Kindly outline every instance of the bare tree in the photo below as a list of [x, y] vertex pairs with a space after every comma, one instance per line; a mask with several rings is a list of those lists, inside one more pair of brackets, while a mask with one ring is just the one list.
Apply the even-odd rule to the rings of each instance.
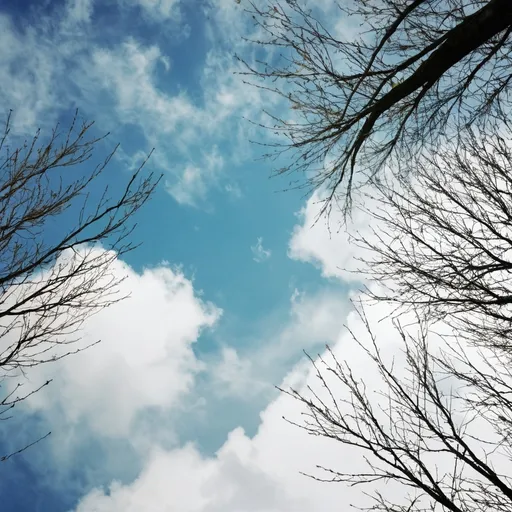
[[348, 0], [340, 3], [334, 21], [346, 26], [348, 34], [356, 33], [345, 38], [332, 28], [337, 23], [327, 23], [317, 8], [306, 8], [304, 0], [287, 0], [283, 2], [270, 2], [264, 7], [252, 2], [248, 10], [258, 29], [252, 42], [269, 50], [267, 60], [245, 61], [247, 79], [255, 85], [272, 91], [288, 100], [293, 112], [269, 112], [272, 130], [284, 135], [288, 140], [270, 144], [278, 153], [292, 151], [293, 157], [277, 172], [308, 171], [307, 183], [315, 188], [322, 185], [329, 191], [324, 210], [330, 205], [332, 199], [341, 199], [347, 212], [354, 186], [364, 184], [367, 178], [379, 173], [385, 164], [394, 161], [393, 157], [411, 159], [422, 148], [435, 146], [464, 127], [508, 112], [512, 67], [512, 3], [508, 0]]
[[[501, 346], [509, 353], [512, 324], [512, 134], [506, 126], [490, 131], [470, 130], [432, 154], [423, 154], [423, 158], [414, 163], [414, 179], [397, 180], [396, 176], [373, 182], [376, 208], [365, 209], [376, 225], [371, 236], [355, 235], [353, 242], [369, 250], [361, 269], [372, 279], [388, 286], [377, 293], [368, 289], [369, 295], [374, 299], [391, 301], [407, 309], [414, 308], [430, 318], [443, 319], [456, 329], [458, 334], [481, 344]], [[407, 167], [408, 163], [401, 163], [398, 168]]]
[[[360, 261], [371, 282], [357, 307], [365, 335], [351, 327], [352, 339], [365, 355], [364, 372], [358, 375], [350, 363], [331, 352], [314, 362], [318, 385], [303, 391], [285, 390], [306, 407], [304, 421], [294, 423], [313, 435], [325, 437], [357, 451], [358, 469], [328, 467], [310, 476], [320, 480], [368, 486], [372, 501], [367, 510], [394, 512], [448, 510], [455, 512], [512, 511], [512, 374], [510, 367], [512, 236], [512, 154], [510, 129], [505, 122], [481, 129], [476, 125], [434, 152], [423, 151], [410, 173], [412, 178], [397, 179], [397, 175], [406, 174], [410, 162], [399, 162], [398, 173], [373, 179], [373, 207], [366, 210], [374, 225], [371, 235], [355, 235], [352, 241], [367, 249]], [[379, 324], [378, 331], [366, 315], [376, 303], [389, 302], [389, 316], [394, 319], [395, 333], [386, 333]], [[384, 335], [399, 337], [405, 351], [405, 366], [390, 359]], [[344, 343], [344, 352], [354, 351]]]
[[380, 377], [378, 389], [369, 389], [364, 376], [357, 375], [347, 363], [340, 360], [331, 352], [314, 363], [317, 380], [306, 392], [285, 391], [305, 406], [304, 419], [296, 425], [313, 435], [327, 438], [357, 452], [359, 457], [358, 469], [317, 466], [317, 472], [308, 475], [320, 481], [343, 483], [363, 488], [360, 493], [372, 498], [366, 510], [393, 512], [432, 511], [474, 512], [485, 510], [512, 511], [512, 477], [510, 473], [512, 410], [510, 397], [512, 378], [509, 364], [502, 360], [500, 351], [487, 350], [483, 353], [468, 355], [463, 343], [458, 343], [452, 338], [438, 341], [438, 351], [432, 348], [432, 327], [421, 317], [417, 317], [417, 330], [413, 333], [396, 322], [394, 335], [400, 337], [405, 347], [405, 368], [401, 376], [380, 348], [383, 340], [376, 337], [363, 309], [359, 309], [360, 318], [366, 330], [365, 342], [352, 332], [353, 340], [366, 353], [365, 374], [372, 371]]
[[58, 126], [47, 138], [38, 132], [34, 138], [16, 149], [10, 147], [17, 142], [11, 135], [8, 120], [0, 145], [0, 152], [3, 156], [0, 165], [0, 379], [6, 391], [0, 405], [0, 419], [7, 419], [13, 407], [41, 388], [24, 392], [18, 386], [13, 390], [5, 380], [36, 365], [51, 362], [86, 348], [76, 344], [80, 339], [80, 328], [85, 319], [123, 298], [118, 291], [119, 277], [111, 273], [111, 262], [134, 248], [130, 238], [135, 225], [131, 219], [150, 197], [159, 181], [152, 173], [143, 173], [143, 164], [131, 174], [125, 186], [111, 199], [109, 188], [101, 185], [103, 175], [117, 148], [98, 164], [91, 164], [95, 149], [103, 138], [90, 137], [92, 123], [80, 124], [76, 115], [67, 131], [61, 132]]
[[[304, 390], [283, 390], [305, 405], [305, 417], [295, 424], [312, 435], [324, 437], [355, 451], [362, 469], [319, 467], [314, 479], [366, 487], [373, 499], [367, 510], [392, 512], [449, 510], [455, 512], [512, 511], [512, 418], [510, 354], [512, 316], [510, 204], [512, 199], [510, 132], [507, 123], [512, 72], [512, 3], [508, 0], [348, 0], [338, 5], [338, 20], [358, 29], [344, 37], [314, 4], [310, 10], [299, 0], [250, 4], [248, 11], [257, 26], [252, 42], [270, 52], [254, 52], [261, 60], [245, 61], [247, 80], [288, 100], [289, 110], [269, 112], [271, 128], [287, 140], [269, 143], [277, 153], [294, 155], [278, 173], [308, 171], [307, 185], [328, 191], [322, 213], [336, 200], [341, 200], [348, 213], [354, 188], [372, 184], [378, 209], [367, 212], [378, 223], [372, 236], [356, 236], [354, 240], [374, 255], [363, 260], [365, 272], [381, 287], [369, 286], [362, 300], [394, 302], [395, 333], [405, 348], [405, 369], [393, 364], [383, 346], [383, 329], [375, 330], [362, 303], [357, 307], [367, 340], [351, 330], [352, 338], [368, 359], [362, 375], [331, 351], [313, 362], [318, 383]], [[369, 374], [380, 376], [372, 390]], [[407, 315], [412, 315], [413, 323], [405, 326]]]

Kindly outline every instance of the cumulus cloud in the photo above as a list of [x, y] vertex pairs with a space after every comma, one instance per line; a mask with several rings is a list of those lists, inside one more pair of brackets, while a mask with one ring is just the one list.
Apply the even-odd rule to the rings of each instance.
[[[203, 512], [209, 511], [236, 512], [246, 511], [257, 512], [323, 512], [332, 508], [347, 509], [352, 505], [363, 507], [371, 504], [370, 498], [363, 493], [375, 489], [395, 502], [404, 501], [411, 489], [401, 487], [394, 481], [377, 481], [364, 487], [322, 483], [304, 476], [301, 472], [321, 477], [329, 476], [322, 472], [322, 467], [349, 473], [369, 470], [360, 449], [344, 445], [333, 439], [308, 435], [305, 431], [282, 420], [283, 416], [292, 421], [302, 423], [303, 405], [289, 396], [282, 394], [261, 413], [261, 423], [255, 436], [251, 438], [240, 428], [234, 429], [214, 456], [205, 457], [192, 445], [169, 451], [155, 450], [147, 460], [143, 471], [132, 484], [124, 485], [114, 483], [107, 489], [96, 489], [82, 499], [75, 512], [117, 512], [143, 509], [158, 512], [173, 510]], [[345, 330], [333, 346], [333, 352], [338, 359], [347, 363], [356, 379], [363, 378], [366, 392], [378, 414], [379, 404], [385, 407], [389, 404], [383, 392], [383, 381], [363, 348], [356, 343]], [[397, 376], [405, 375], [405, 357], [401, 337], [393, 325], [390, 306], [380, 304], [367, 310], [369, 321], [377, 336], [381, 353], [386, 362], [392, 365]], [[311, 397], [312, 390], [329, 404], [330, 398], [310, 364], [301, 362], [283, 379], [282, 388], [292, 387]], [[358, 315], [351, 312], [346, 320], [351, 331], [363, 345], [370, 346], [371, 340], [364, 324]], [[350, 401], [342, 402], [345, 394], [335, 377], [326, 375], [327, 380], [336, 397], [342, 414], [350, 410]], [[437, 459], [436, 472], [450, 471], [450, 466], [441, 454]], [[492, 433], [490, 427], [480, 423], [476, 428], [480, 437], [486, 432]], [[433, 342], [430, 349], [435, 352], [444, 345]], [[412, 334], [416, 328], [412, 322], [407, 330]], [[327, 360], [331, 359], [329, 353], [322, 355]]]
[[222, 312], [212, 304], [204, 301], [196, 294], [192, 283], [179, 270], [164, 266], [148, 269], [139, 274], [119, 259], [111, 267], [111, 274], [118, 278], [125, 277], [120, 286], [120, 294], [130, 297], [113, 305], [87, 320], [82, 331], [82, 347], [101, 340], [99, 344], [81, 353], [49, 365], [43, 365], [32, 369], [30, 376], [32, 383], [53, 378], [59, 392], [39, 392], [26, 402], [31, 410], [47, 414], [50, 419], [63, 420], [67, 425], [86, 424], [96, 436], [129, 437], [138, 414], [150, 408], [168, 409], [176, 405], [178, 401], [193, 386], [195, 375], [203, 368], [191, 349], [202, 330], [213, 326]]
[[[142, 508], [156, 512], [174, 510], [197, 512], [208, 511], [238, 512], [243, 511], [272, 512], [325, 510], [320, 503], [316, 509], [314, 500], [317, 495], [323, 496], [320, 488], [315, 495], [311, 494], [312, 485], [296, 471], [300, 468], [297, 446], [303, 446], [306, 437], [299, 431], [281, 423], [280, 413], [284, 410], [274, 404], [264, 414], [263, 424], [257, 436], [253, 439], [248, 438], [242, 429], [235, 429], [229, 436], [225, 444], [214, 458], [203, 457], [193, 445], [167, 452], [159, 450], [152, 454], [138, 478], [130, 485], [111, 484], [108, 489], [96, 489], [82, 499], [76, 509], [77, 512], [134, 512]], [[303, 467], [307, 467], [306, 461], [302, 458]]]
[[[220, 450], [212, 457], [203, 457], [193, 445], [170, 451], [157, 450], [147, 459], [145, 468], [131, 485], [112, 484], [108, 489], [96, 489], [82, 499], [76, 510], [80, 512], [115, 512], [139, 510], [143, 503], [144, 509], [157, 512], [176, 509], [196, 512], [209, 511], [238, 512], [242, 511], [263, 512], [285, 512], [291, 510], [299, 512], [321, 512], [336, 507], [346, 509], [351, 504], [361, 505], [364, 500], [360, 488], [349, 488], [343, 485], [323, 484], [303, 476], [300, 472], [318, 475], [317, 465], [342, 470], [363, 469], [365, 464], [361, 454], [334, 441], [310, 436], [304, 431], [284, 421], [282, 417], [301, 423], [302, 404], [285, 395], [281, 395], [261, 413], [261, 423], [256, 435], [251, 439], [239, 428], [233, 430]], [[344, 331], [333, 347], [334, 354], [349, 363], [355, 375], [364, 376], [367, 389], [370, 395], [382, 390], [382, 383], [377, 375], [368, 371], [368, 359]], [[395, 357], [397, 367], [404, 358], [400, 338], [389, 319], [379, 323], [379, 340], [382, 350], [390, 361]], [[282, 387], [293, 386], [308, 394], [307, 386], [312, 386], [322, 397], [325, 392], [321, 388], [310, 365], [302, 362], [283, 379]], [[358, 317], [351, 313], [346, 320], [353, 332], [365, 340], [365, 330]], [[373, 321], [380, 320], [388, 312], [386, 307], [380, 307], [372, 315]]]
[[258, 237], [256, 242], [257, 243], [251, 246], [251, 250], [253, 254], [253, 260], [257, 262], [257, 263], [261, 263], [267, 260], [271, 257], [271, 250], [263, 247], [263, 237]]
[[320, 191], [316, 191], [308, 200], [304, 208], [298, 213], [299, 223], [295, 226], [289, 244], [289, 257], [301, 261], [311, 263], [320, 269], [324, 277], [334, 277], [347, 282], [361, 281], [362, 276], [356, 271], [363, 265], [357, 260], [365, 255], [365, 250], [350, 241], [356, 232], [369, 239], [373, 236], [374, 221], [366, 210], [371, 210], [376, 201], [369, 197], [365, 197], [364, 209], [354, 207], [352, 217], [345, 223], [342, 212], [334, 207], [329, 216], [321, 215], [323, 195]]

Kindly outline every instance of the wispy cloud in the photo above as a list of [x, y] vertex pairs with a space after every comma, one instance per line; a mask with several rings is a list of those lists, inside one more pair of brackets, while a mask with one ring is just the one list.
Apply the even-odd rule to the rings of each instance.
[[121, 3], [127, 6], [134, 7], [140, 7], [145, 15], [154, 21], [166, 22], [170, 19], [178, 20], [180, 16], [180, 0], [120, 0]]
[[82, 23], [88, 23], [90, 22], [94, 7], [94, 0], [68, 0], [66, 5], [67, 9], [67, 18], [64, 23], [68, 26], [75, 25]]
[[331, 289], [322, 289], [316, 293], [309, 294], [295, 290], [290, 299], [290, 307], [288, 313], [284, 312], [280, 315], [278, 322], [268, 318], [263, 320], [256, 337], [243, 344], [243, 348], [224, 345], [220, 354], [207, 361], [207, 372], [211, 378], [214, 393], [222, 397], [227, 396], [248, 401], [253, 400], [258, 394], [267, 396], [273, 389], [273, 385], [281, 380], [283, 376], [303, 355], [303, 350], [314, 351], [321, 349], [327, 344], [335, 343], [343, 327], [343, 320], [351, 308], [348, 296], [337, 288]]
[[257, 263], [261, 263], [267, 260], [271, 257], [271, 250], [263, 247], [263, 237], [258, 237], [255, 245], [251, 246], [251, 250], [253, 255], [253, 260], [257, 262]]
[[229, 183], [225, 185], [225, 191], [229, 194], [234, 198], [236, 199], [240, 199], [243, 195], [243, 193], [239, 186], [235, 183]]
[[[248, 141], [254, 128], [242, 118], [259, 119], [262, 104], [275, 101], [265, 96], [265, 91], [247, 85], [235, 72], [241, 69], [232, 54], [248, 52], [239, 36], [248, 23], [236, 2], [213, 2], [208, 9], [210, 33], [215, 29], [219, 38], [212, 38], [206, 52], [197, 59], [203, 66], [197, 70], [198, 80], [193, 83], [176, 85], [179, 79], [173, 67], [173, 51], [181, 51], [157, 38], [144, 38], [136, 31], [125, 30], [125, 26], [105, 25], [99, 13], [104, 5], [95, 0], [68, 0], [64, 9], [49, 13], [41, 12], [42, 23], [25, 30], [14, 25], [8, 15], [0, 15], [0, 42], [5, 50], [0, 57], [0, 68], [3, 78], [0, 88], [0, 102], [14, 111], [14, 128], [25, 135], [40, 126], [49, 127], [71, 107], [78, 107], [86, 118], [96, 120], [99, 130], [121, 132], [136, 131], [142, 134], [134, 145], [132, 136], [129, 147], [123, 148], [128, 156], [156, 148], [151, 164], [166, 173], [169, 192], [179, 203], [201, 207], [207, 204], [209, 190], [214, 188], [236, 197], [237, 192], [225, 174], [226, 165], [218, 162], [218, 148], [222, 147], [223, 159], [232, 166], [247, 160], [253, 149]], [[139, 9], [158, 26], [181, 28], [187, 24], [179, 16], [180, 6], [178, 0], [113, 0], [108, 5], [126, 13]], [[237, 41], [236, 46], [226, 47]], [[223, 29], [228, 23], [229, 31]]]

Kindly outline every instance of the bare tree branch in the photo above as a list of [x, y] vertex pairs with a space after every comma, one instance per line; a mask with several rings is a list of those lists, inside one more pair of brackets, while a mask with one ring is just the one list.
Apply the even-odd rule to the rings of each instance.
[[287, 0], [262, 6], [252, 2], [247, 10], [256, 23], [257, 34], [250, 42], [269, 50], [269, 59], [254, 62], [244, 61], [247, 79], [256, 86], [270, 90], [288, 100], [294, 113], [268, 112], [271, 130], [283, 135], [287, 141], [268, 144], [278, 153], [291, 153], [291, 159], [277, 173], [308, 172], [306, 185], [315, 188], [322, 186], [329, 191], [322, 212], [329, 209], [333, 200], [340, 200], [348, 214], [354, 189], [381, 172], [386, 163], [394, 164], [396, 159], [412, 159], [423, 148], [434, 148], [463, 128], [501, 115], [509, 109], [509, 89], [512, 78], [511, 57], [512, 5], [509, 0], [352, 0], [338, 6], [339, 20], [348, 26], [361, 25], [360, 35], [343, 38], [326, 25], [314, 9], [307, 9], [300, 0]]
[[364, 261], [362, 269], [373, 280], [387, 284], [387, 289], [378, 293], [368, 291], [373, 299], [391, 301], [401, 306], [423, 311], [425, 315], [446, 321], [456, 329], [458, 334], [474, 341], [510, 349], [510, 336], [512, 325], [512, 211], [510, 203], [512, 196], [512, 136], [509, 128], [503, 125], [500, 129], [487, 133], [483, 130], [470, 130], [433, 154], [422, 153], [423, 159], [414, 163], [414, 180], [404, 179], [397, 181], [396, 177], [374, 181], [374, 198], [379, 206], [372, 211], [366, 210], [377, 226], [371, 236], [356, 235], [352, 242], [368, 250], [371, 257]]
[[[12, 390], [5, 379], [22, 374], [33, 366], [54, 361], [88, 348], [100, 340], [93, 341], [87, 346], [78, 344], [82, 323], [93, 314], [123, 299], [119, 292], [120, 278], [113, 273], [111, 265], [117, 258], [135, 247], [130, 239], [135, 225], [131, 219], [151, 196], [159, 180], [153, 173], [144, 173], [145, 161], [129, 178], [125, 186], [111, 198], [108, 187], [101, 193], [99, 181], [117, 148], [98, 164], [91, 165], [95, 148], [103, 138], [90, 138], [92, 123], [80, 124], [76, 115], [68, 130], [62, 133], [59, 126], [47, 138], [38, 132], [32, 140], [13, 150], [8, 119], [0, 145], [0, 240], [0, 377], [6, 393], [0, 404], [0, 419], [8, 419], [13, 407], [46, 386], [49, 382], [30, 392], [18, 395], [19, 386]], [[14, 452], [19, 453], [29, 447], [25, 446]], [[1, 458], [6, 461], [13, 453]]]
[[[364, 309], [359, 305], [359, 318], [365, 328], [367, 341], [363, 341], [351, 330], [353, 341], [366, 355], [365, 369], [380, 377], [382, 391], [367, 388], [364, 375], [357, 376], [347, 363], [340, 360], [329, 349], [327, 355], [313, 362], [318, 386], [311, 385], [306, 391], [283, 390], [305, 406], [304, 418], [299, 422], [289, 421], [313, 435], [324, 437], [360, 451], [360, 462], [367, 467], [351, 472], [318, 466], [319, 474], [307, 475], [321, 481], [368, 486], [374, 504], [364, 510], [393, 511], [449, 510], [455, 512], [490, 510], [512, 511], [512, 479], [498, 468], [511, 461], [511, 403], [512, 376], [508, 366], [499, 360], [499, 353], [487, 350], [478, 357], [468, 356], [464, 343], [454, 344], [452, 338], [439, 342], [441, 349], [433, 350], [431, 325], [421, 317], [417, 317], [417, 332], [413, 335], [399, 323], [395, 321], [395, 335], [402, 339], [407, 364], [401, 376], [393, 364], [386, 361]], [[381, 483], [393, 481], [402, 489], [401, 499], [395, 493], [388, 497]]]

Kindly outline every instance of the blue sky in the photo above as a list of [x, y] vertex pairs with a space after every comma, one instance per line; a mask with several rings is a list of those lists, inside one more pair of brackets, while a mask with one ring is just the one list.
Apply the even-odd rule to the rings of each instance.
[[[120, 147], [106, 175], [114, 191], [152, 148], [156, 149], [147, 167], [164, 177], [151, 203], [139, 214], [135, 239], [143, 245], [116, 263], [116, 271], [130, 275], [123, 285], [132, 298], [86, 323], [84, 339], [103, 339], [102, 345], [56, 364], [36, 369], [28, 375], [30, 386], [50, 376], [55, 382], [27, 404], [2, 431], [3, 452], [31, 438], [34, 433], [52, 430], [52, 437], [0, 466], [2, 510], [102, 512], [124, 510], [184, 511], [299, 510], [295, 497], [306, 489], [298, 471], [314, 463], [315, 447], [301, 457], [280, 455], [279, 448], [294, 454], [292, 438], [280, 416], [293, 408], [272, 387], [285, 382], [303, 382], [308, 376], [301, 350], [318, 351], [327, 343], [337, 344], [350, 308], [348, 293], [356, 286], [355, 275], [344, 272], [354, 254], [343, 231], [331, 238], [323, 220], [315, 224], [318, 195], [306, 197], [304, 190], [289, 190], [289, 178], [271, 178], [273, 163], [260, 158], [262, 150], [248, 141], [270, 137], [243, 119], [262, 120], [261, 108], [286, 109], [276, 98], [241, 83], [235, 53], [253, 60], [256, 50], [240, 38], [254, 29], [243, 5], [231, 0], [76, 0], [20, 2], [12, 0], [0, 5], [0, 66], [2, 73], [0, 96], [4, 116], [13, 109], [13, 132], [23, 138], [39, 127], [46, 131], [58, 121], [66, 123], [77, 107], [84, 118], [95, 121], [96, 134], [111, 133], [97, 151], [100, 159], [119, 141]], [[325, 492], [309, 490], [324, 497], [301, 504], [300, 511], [325, 510]], [[339, 25], [333, 1], [316, 2], [321, 14]], [[367, 228], [365, 219], [355, 218], [356, 226]], [[289, 461], [282, 467], [272, 457]]]

